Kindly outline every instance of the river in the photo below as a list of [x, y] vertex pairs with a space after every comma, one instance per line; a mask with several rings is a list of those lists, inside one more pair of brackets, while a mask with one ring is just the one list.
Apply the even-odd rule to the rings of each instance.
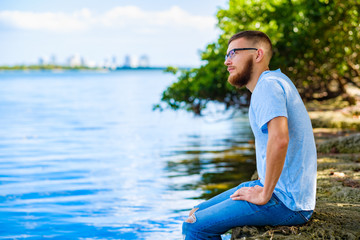
[[192, 206], [250, 178], [255, 168], [255, 160], [253, 139], [246, 113], [227, 120], [214, 121], [182, 111], [152, 111], [153, 104], [159, 103], [162, 91], [176, 79], [173, 75], [153, 70], [126, 70], [112, 72], [78, 71], [53, 72], [49, 71], [13, 72], [0, 72], [0, 239], [181, 239], [181, 223]]

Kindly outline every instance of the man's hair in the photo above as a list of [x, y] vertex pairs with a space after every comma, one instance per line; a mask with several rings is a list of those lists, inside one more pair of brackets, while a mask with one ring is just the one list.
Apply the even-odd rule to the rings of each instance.
[[269, 47], [269, 55], [271, 59], [273, 53], [272, 44], [270, 38], [264, 33], [260, 31], [242, 31], [235, 34], [229, 39], [228, 44], [228, 45], [233, 41], [237, 39], [244, 38], [249, 41], [253, 44], [256, 45], [261, 42], [266, 42]]

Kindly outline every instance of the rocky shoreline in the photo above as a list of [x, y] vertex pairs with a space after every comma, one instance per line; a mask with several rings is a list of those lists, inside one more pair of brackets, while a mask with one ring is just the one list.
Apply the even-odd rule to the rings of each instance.
[[359, 100], [355, 106], [336, 109], [321, 110], [321, 107], [317, 106], [317, 111], [313, 111], [309, 112], [314, 129], [314, 133], [317, 146], [318, 154], [317, 193], [317, 201], [314, 213], [310, 221], [304, 225], [288, 227], [287, 226], [269, 227], [271, 226], [259, 227], [244, 226], [232, 229], [232, 233], [231, 240], [260, 239], [346, 239], [360, 239], [360, 111]]

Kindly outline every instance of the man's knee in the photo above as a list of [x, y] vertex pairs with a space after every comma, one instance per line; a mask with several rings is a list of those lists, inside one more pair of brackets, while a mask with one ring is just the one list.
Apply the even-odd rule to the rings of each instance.
[[197, 229], [197, 224], [194, 224], [197, 220], [195, 213], [198, 209], [199, 208], [195, 208], [190, 211], [189, 216], [183, 223], [182, 229], [182, 233], [185, 240], [185, 236], [189, 237], [194, 235], [197, 232], [196, 227]]
[[190, 211], [189, 216], [185, 221], [185, 222], [190, 223], [194, 223], [196, 222], [196, 218], [195, 213], [199, 208], [194, 208]]
[[195, 235], [196, 236], [198, 232], [197, 228], [198, 226], [198, 225], [194, 223], [196, 223], [196, 217], [194, 213], [188, 217], [183, 223], [182, 228], [182, 234], [184, 239], [196, 239]]
[[190, 215], [185, 221], [185, 222], [190, 223], [195, 223], [196, 221], [196, 217], [194, 213]]
[[188, 239], [214, 239], [221, 240], [221, 238], [220, 234], [216, 233], [207, 226], [206, 221], [202, 221], [202, 219], [197, 219], [195, 213], [192, 213], [189, 218], [185, 221], [183, 223], [182, 227], [182, 231], [183, 239], [187, 240]]

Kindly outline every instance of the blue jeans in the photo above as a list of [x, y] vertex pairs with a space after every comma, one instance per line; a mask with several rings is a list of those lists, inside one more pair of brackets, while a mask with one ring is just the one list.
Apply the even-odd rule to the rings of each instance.
[[256, 185], [262, 186], [259, 180], [246, 182], [234, 188], [224, 192], [207, 201], [206, 201], [193, 208], [199, 208], [194, 214], [193, 218], [194, 222], [192, 223], [184, 222], [182, 227], [183, 235], [185, 240], [195, 240], [208, 239], [221, 240], [221, 234], [222, 234], [235, 227], [248, 225], [253, 226], [263, 226], [268, 225], [272, 226], [283, 225], [297, 225], [306, 223], [310, 218], [313, 212], [314, 211], [293, 211], [287, 208], [274, 194], [268, 203], [264, 205], [256, 205], [246, 201], [232, 200], [230, 197], [236, 190], [242, 187], [252, 187]]

